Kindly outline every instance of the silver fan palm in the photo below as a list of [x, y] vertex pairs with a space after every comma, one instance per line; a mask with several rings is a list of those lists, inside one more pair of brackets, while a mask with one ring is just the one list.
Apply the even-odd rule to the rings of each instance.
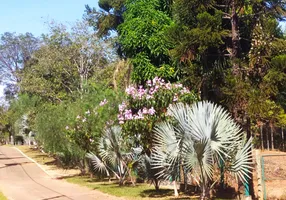
[[121, 132], [121, 128], [118, 126], [113, 126], [113, 127], [105, 129], [104, 135], [100, 138], [99, 143], [99, 157], [92, 153], [88, 153], [87, 156], [92, 162], [95, 171], [102, 173], [106, 173], [107, 176], [110, 177], [110, 172], [115, 175], [115, 176], [119, 181], [119, 185], [122, 185], [124, 180], [127, 175], [130, 175], [131, 170], [128, 166], [129, 163], [134, 163], [141, 158], [137, 156], [135, 156], [140, 154], [142, 150], [140, 148], [132, 149], [134, 150], [129, 152], [125, 151], [125, 147]]
[[158, 175], [165, 178], [172, 176], [177, 173], [178, 165], [183, 164], [185, 168], [194, 173], [199, 175], [199, 179], [201, 190], [201, 199], [209, 198], [210, 192], [210, 182], [213, 177], [214, 167], [218, 165], [218, 162], [223, 162], [228, 170], [232, 172], [244, 182], [251, 171], [252, 158], [251, 153], [251, 139], [246, 142], [242, 131], [232, 118], [228, 112], [220, 106], [214, 104], [206, 101], [194, 103], [191, 107], [180, 103], [170, 106], [168, 110], [168, 114], [173, 117], [174, 121], [168, 122], [163, 122], [157, 125], [155, 129], [155, 146], [153, 149], [152, 164], [154, 168], [161, 169]]

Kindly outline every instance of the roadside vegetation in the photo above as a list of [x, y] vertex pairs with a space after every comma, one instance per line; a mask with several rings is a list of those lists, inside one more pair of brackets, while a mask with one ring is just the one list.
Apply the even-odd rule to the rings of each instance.
[[[78, 169], [83, 177], [67, 179], [117, 195], [128, 193], [132, 198], [142, 197], [139, 191], [147, 189], [145, 183], [152, 184], [154, 188], [148, 196], [157, 194], [168, 195], [170, 191], [161, 188], [161, 183], [171, 182], [174, 196], [190, 196], [194, 194], [203, 199], [218, 197], [220, 193], [227, 193], [233, 198], [241, 193], [243, 186], [251, 187], [253, 168], [251, 152], [252, 148], [285, 150], [286, 96], [286, 36], [278, 23], [286, 17], [286, 3], [282, 1], [249, 1], [235, 0], [225, 1], [177, 0], [98, 0], [99, 10], [86, 6], [83, 20], [68, 26], [54, 22], [49, 23], [49, 32], [38, 38], [30, 34], [2, 33], [0, 40], [0, 64], [1, 82], [6, 85], [5, 90], [6, 104], [0, 107], [0, 137], [1, 143], [25, 144], [36, 145], [44, 154], [20, 147], [26, 153], [41, 164], [53, 163], [65, 169], [72, 168]], [[85, 180], [86, 175], [109, 180], [117, 180], [117, 184], [97, 183], [95, 179]]]

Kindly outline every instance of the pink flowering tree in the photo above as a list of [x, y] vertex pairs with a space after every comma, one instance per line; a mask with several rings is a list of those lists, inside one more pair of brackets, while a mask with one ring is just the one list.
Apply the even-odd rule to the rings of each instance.
[[133, 142], [133, 144], [142, 146], [146, 153], [150, 155], [150, 150], [152, 146], [153, 130], [156, 123], [160, 121], [165, 120], [167, 116], [166, 112], [168, 107], [173, 103], [182, 102], [190, 104], [196, 101], [198, 101], [198, 97], [190, 90], [179, 83], [172, 83], [166, 82], [160, 78], [156, 77], [152, 80], [147, 80], [145, 87], [141, 86], [136, 87], [131, 85], [125, 91], [127, 96], [126, 100], [119, 105], [118, 123], [122, 126], [122, 131], [126, 139], [127, 139]]
[[79, 148], [82, 152], [82, 156], [80, 159], [84, 168], [85, 163], [84, 162], [86, 153], [92, 152], [97, 153], [98, 151], [98, 142], [102, 135], [103, 130], [107, 127], [112, 126], [116, 120], [118, 103], [122, 101], [118, 99], [116, 94], [111, 90], [106, 90], [104, 91], [99, 91], [97, 96], [88, 96], [85, 98], [67, 106], [67, 123], [62, 127], [64, 131], [66, 137], [70, 144]]
[[82, 109], [78, 112], [77, 116], [70, 120], [70, 124], [65, 126], [66, 134], [67, 138], [72, 142], [73, 142], [87, 152], [94, 151], [97, 145], [96, 143], [98, 139], [101, 135], [102, 129], [98, 130], [99, 122], [101, 123], [100, 129], [110, 125], [114, 123], [112, 115], [114, 111], [114, 106], [106, 99], [102, 99], [98, 104], [93, 107], [86, 109]]

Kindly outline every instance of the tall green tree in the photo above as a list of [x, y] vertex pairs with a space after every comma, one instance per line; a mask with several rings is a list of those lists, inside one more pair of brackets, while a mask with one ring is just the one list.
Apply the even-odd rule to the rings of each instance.
[[84, 87], [88, 85], [88, 79], [92, 77], [96, 72], [112, 61], [112, 52], [109, 53], [108, 43], [105, 43], [98, 38], [84, 23], [79, 22], [73, 27], [71, 32], [68, 32], [63, 25], [55, 25], [51, 26], [51, 32], [44, 36], [43, 44], [40, 49], [33, 54], [33, 60], [25, 67], [21, 73], [21, 82], [19, 83], [21, 92], [26, 93], [35, 94], [53, 102], [60, 101], [70, 98], [74, 98], [78, 95], [82, 96], [84, 92]]
[[114, 31], [118, 34], [118, 38], [115, 43], [119, 55], [124, 58], [129, 58], [133, 66], [132, 75], [132, 79], [137, 83], [141, 84], [148, 80], [157, 76], [163, 77], [167, 80], [175, 80], [176, 69], [171, 64], [168, 51], [171, 46], [165, 34], [166, 30], [172, 23], [170, 16], [171, 12], [171, 7], [172, 1], [168, 0], [128, 0], [126, 1], [99, 1], [99, 7], [103, 10], [100, 14], [94, 9], [87, 7], [86, 12], [88, 13], [86, 18], [95, 29], [100, 36], [106, 35], [112, 31]]
[[0, 44], [0, 80], [2, 84], [6, 85], [5, 92], [8, 99], [12, 99], [18, 91], [18, 86], [17, 88], [16, 83], [20, 82], [21, 78], [19, 76], [20, 72], [24, 67], [31, 59], [34, 52], [39, 49], [40, 45], [40, 40], [34, 36], [30, 33], [23, 34], [19, 34], [6, 32], [1, 35]]
[[133, 65], [133, 70], [132, 79], [137, 83], [143, 84], [148, 80], [154, 78], [155, 76], [159, 76], [167, 80], [171, 80], [174, 79], [175, 72], [175, 68], [170, 65], [170, 58], [167, 51], [172, 47], [166, 36], [166, 29], [171, 26], [172, 20], [160, 3], [160, 0], [129, 0], [125, 2], [126, 10], [123, 15], [124, 22], [118, 26], [118, 40], [121, 46], [122, 53], [125, 57], [130, 58]]
[[89, 23], [90, 25], [94, 27], [100, 37], [105, 36], [110, 36], [112, 32], [113, 31], [117, 32], [117, 29], [118, 25], [122, 23], [124, 21], [123, 16], [124, 11], [126, 10], [125, 5], [126, 0], [99, 0], [98, 3], [100, 10], [95, 9], [97, 8], [92, 8], [86, 4], [86, 8], [85, 12], [86, 12], [85, 18]]

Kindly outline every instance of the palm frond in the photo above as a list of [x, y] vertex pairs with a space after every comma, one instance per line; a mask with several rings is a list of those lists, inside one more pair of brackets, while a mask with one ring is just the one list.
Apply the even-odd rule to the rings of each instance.
[[122, 140], [121, 135], [121, 129], [119, 126], [115, 126], [110, 128], [105, 129], [104, 134], [101, 138], [99, 144], [99, 154], [105, 162], [107, 162], [113, 166], [114, 167], [118, 165], [118, 160], [122, 160], [122, 153], [123, 153], [121, 149]]
[[162, 122], [155, 126], [154, 130], [155, 134], [154, 137], [154, 141], [157, 145], [156, 146], [169, 153], [170, 154], [174, 154], [172, 155], [177, 156], [179, 149], [178, 150], [177, 137], [174, 128], [170, 123], [164, 122]]
[[251, 172], [253, 162], [252, 159], [252, 138], [250, 138], [244, 145], [242, 148], [238, 149], [238, 150], [232, 162], [231, 161], [230, 171], [236, 175], [239, 179], [246, 182], [247, 181], [246, 178], [250, 178], [249, 175]]
[[152, 150], [152, 158], [151, 156], [153, 170], [154, 169], [158, 169], [158, 173], [156, 174], [158, 177], [168, 179], [177, 175], [178, 171], [178, 166], [180, 162], [180, 155], [181, 157], [178, 138], [173, 126], [169, 123], [165, 122], [161, 122], [156, 126], [154, 131], [155, 133], [154, 140], [156, 144], [156, 145]]
[[187, 136], [188, 130], [191, 129], [187, 126], [189, 126], [188, 119], [189, 121], [189, 113], [191, 110], [190, 106], [182, 103], [176, 103], [178, 104], [173, 104], [168, 107], [168, 112], [167, 110], [168, 115], [172, 116], [178, 123], [178, 127], [176, 127], [180, 133], [180, 134], [184, 134], [184, 136]]
[[110, 176], [109, 172], [104, 162], [99, 159], [95, 154], [91, 153], [87, 153], [86, 157], [90, 159], [94, 168], [94, 170], [99, 172], [102, 173], [106, 173], [108, 177], [109, 176]]
[[242, 132], [238, 125], [232, 120], [230, 114], [224, 109], [220, 106], [218, 106], [210, 102], [206, 101], [202, 101], [197, 103], [192, 106], [190, 114], [190, 133], [194, 135], [195, 140], [199, 141], [204, 138], [208, 138], [211, 142], [210, 144], [213, 151], [220, 155], [221, 159], [222, 158], [227, 155], [228, 150], [234, 148], [232, 147], [237, 146], [237, 141], [241, 140]]

